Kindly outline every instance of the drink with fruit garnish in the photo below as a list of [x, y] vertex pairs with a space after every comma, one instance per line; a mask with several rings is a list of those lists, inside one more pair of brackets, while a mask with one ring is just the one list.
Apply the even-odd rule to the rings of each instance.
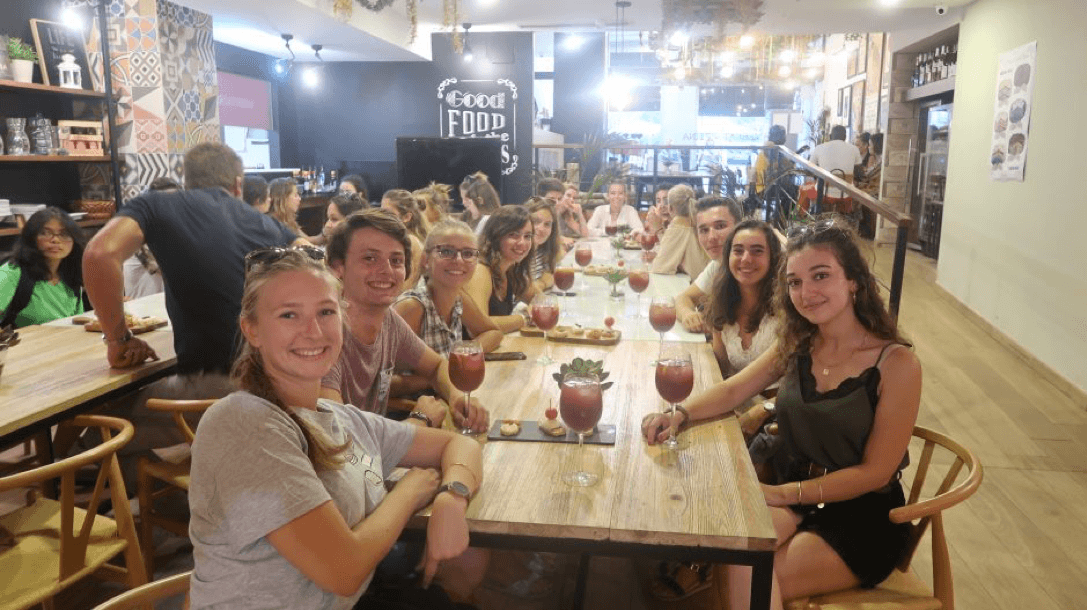
[[628, 277], [628, 282], [632, 290], [636, 293], [637, 297], [635, 319], [640, 319], [641, 315], [640, 309], [641, 295], [648, 287], [650, 278], [648, 270], [643, 266], [638, 266], [630, 270]]
[[[467, 404], [470, 404], [471, 392], [479, 388], [485, 378], [485, 363], [483, 350], [477, 341], [457, 341], [450, 350], [449, 359], [449, 377], [452, 384], [459, 390], [465, 393]], [[469, 435], [476, 434], [471, 427], [464, 427], [460, 429], [461, 434]]]
[[[570, 376], [562, 381], [559, 402], [561, 416], [565, 424], [578, 434], [580, 455], [584, 455], [583, 441], [585, 436], [591, 433], [601, 418], [603, 405], [601, 383], [597, 377]], [[576, 486], [591, 486], [599, 480], [598, 475], [582, 470], [564, 474], [564, 480], [569, 484]]]
[[[662, 348], [661, 355], [656, 364], [655, 385], [662, 399], [670, 404], [673, 418], [678, 404], [687, 398], [693, 390], [694, 380], [693, 366], [689, 352], [678, 344], [670, 344]], [[678, 445], [673, 429], [669, 438], [663, 444], [666, 448], [675, 449]]]

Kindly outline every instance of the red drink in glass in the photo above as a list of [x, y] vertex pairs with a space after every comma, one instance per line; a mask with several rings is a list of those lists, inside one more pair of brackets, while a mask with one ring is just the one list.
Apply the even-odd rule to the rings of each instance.
[[589, 433], [600, 420], [602, 413], [602, 392], [599, 382], [591, 379], [581, 378], [571, 378], [563, 382], [560, 395], [560, 413], [564, 422], [574, 431], [583, 434]]
[[691, 393], [693, 388], [693, 367], [690, 360], [659, 360], [656, 367], [655, 382], [659, 394], [667, 403], [674, 404], [684, 401]]
[[676, 321], [676, 311], [674, 306], [670, 306], [657, 303], [651, 305], [649, 312], [649, 317], [651, 325], [657, 332], [662, 333], [666, 332], [672, 329]]
[[605, 230], [606, 235], [613, 236], [617, 233], [618, 229], [618, 225], [606, 225]]
[[561, 291], [566, 292], [573, 286], [575, 278], [575, 273], [574, 269], [568, 268], [556, 268], [554, 275], [555, 286]]
[[575, 260], [577, 264], [583, 267], [587, 266], [592, 261], [593, 255], [592, 249], [588, 247], [579, 247], [575, 252]]
[[531, 316], [534, 324], [541, 330], [548, 331], [554, 328], [557, 324], [559, 317], [559, 307], [556, 305], [551, 306], [545, 305], [533, 305], [531, 309]]
[[651, 250], [656, 244], [658, 240], [656, 234], [650, 233], [646, 233], [641, 236], [640, 240], [640, 244], [643, 250], [647, 251]]
[[632, 290], [637, 293], [640, 293], [646, 290], [649, 284], [649, 275], [648, 271], [642, 270], [634, 270], [629, 273], [628, 278], [628, 282]]
[[449, 356], [449, 374], [450, 380], [456, 388], [463, 392], [470, 392], [475, 390], [483, 383], [485, 372], [484, 353], [463, 353], [451, 352]]

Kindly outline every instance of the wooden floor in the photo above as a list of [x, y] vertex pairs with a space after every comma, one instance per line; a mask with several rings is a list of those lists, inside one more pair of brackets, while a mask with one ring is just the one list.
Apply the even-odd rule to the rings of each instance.
[[[977, 495], [945, 514], [952, 555], [958, 609], [962, 610], [1018, 610], [1075, 609], [1087, 607], [1087, 440], [1087, 416], [1080, 397], [1070, 398], [1035, 372], [1017, 354], [987, 334], [985, 327], [964, 315], [935, 284], [935, 263], [911, 251], [908, 257], [900, 321], [924, 367], [924, 387], [919, 424], [944, 432], [974, 450], [985, 468], [985, 478]], [[539, 609], [566, 608], [571, 604], [576, 563], [573, 559], [551, 561], [550, 574], [539, 579], [528, 575], [528, 555], [499, 556], [478, 601], [485, 610], [511, 608]], [[659, 604], [644, 596], [640, 569], [625, 559], [597, 558], [592, 561], [585, 608], [596, 610], [658, 608], [715, 608], [715, 595], [712, 591], [685, 604]], [[57, 606], [71, 609], [88, 608], [104, 594], [98, 585], [83, 587]], [[875, 248], [876, 267], [882, 278], [889, 279], [891, 247]], [[914, 569], [927, 581], [931, 575], [926, 539], [914, 562]], [[528, 576], [529, 582], [520, 596], [499, 592]], [[183, 556], [169, 566], [175, 570], [186, 564]]]

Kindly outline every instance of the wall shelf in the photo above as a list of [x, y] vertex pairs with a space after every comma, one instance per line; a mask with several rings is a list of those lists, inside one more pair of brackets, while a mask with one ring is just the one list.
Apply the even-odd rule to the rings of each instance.
[[105, 93], [96, 91], [83, 89], [74, 89], [64, 88], [36, 83], [25, 83], [8, 80], [0, 80], [0, 90], [17, 91], [24, 91], [54, 94], [76, 97], [99, 98], [105, 98]]
[[111, 162], [111, 157], [107, 155], [103, 156], [55, 155], [0, 155], [0, 163], [96, 163]]
[[937, 96], [955, 89], [955, 76], [947, 78], [907, 90], [905, 94], [905, 100], [910, 101]]

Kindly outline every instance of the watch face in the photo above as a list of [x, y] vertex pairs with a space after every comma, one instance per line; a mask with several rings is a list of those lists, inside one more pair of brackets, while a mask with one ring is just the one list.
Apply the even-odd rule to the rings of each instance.
[[448, 491], [466, 499], [470, 497], [470, 491], [466, 484], [459, 481], [453, 481], [443, 486], [442, 491]]

